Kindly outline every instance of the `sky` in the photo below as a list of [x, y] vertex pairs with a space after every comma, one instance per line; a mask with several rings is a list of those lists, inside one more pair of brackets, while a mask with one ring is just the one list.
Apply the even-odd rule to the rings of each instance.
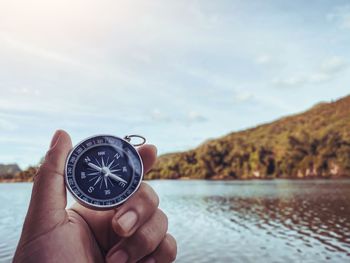
[[322, 101], [331, 101], [350, 94], [350, 1], [330, 0], [307, 1], [299, 0], [292, 1], [184, 0], [95, 0], [61, 0], [57, 1], [37, 0], [0, 0], [0, 163], [18, 163], [22, 168], [37, 164], [47, 150], [52, 135], [56, 129], [64, 129], [71, 134], [74, 145], [88, 136], [99, 134], [112, 134], [122, 137], [128, 134], [139, 134], [145, 136], [149, 143], [157, 145], [159, 154], [190, 149], [206, 140], [275, 120], [283, 116], [303, 111]]

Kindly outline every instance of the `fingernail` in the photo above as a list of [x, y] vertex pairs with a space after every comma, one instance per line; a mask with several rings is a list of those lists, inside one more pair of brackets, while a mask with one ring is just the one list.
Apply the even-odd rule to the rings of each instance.
[[137, 221], [138, 217], [135, 211], [131, 210], [123, 214], [118, 220], [117, 218], [117, 222], [120, 227], [123, 231], [125, 233], [127, 233], [133, 228]]
[[121, 263], [126, 263], [128, 260], [128, 254], [123, 250], [119, 250], [117, 251], [111, 255], [111, 256], [108, 261], [108, 262]]
[[152, 257], [151, 257], [147, 259], [144, 263], [156, 263], [156, 260]]
[[58, 140], [61, 134], [61, 131], [59, 130], [57, 130], [53, 136], [50, 144], [50, 149], [54, 147]]

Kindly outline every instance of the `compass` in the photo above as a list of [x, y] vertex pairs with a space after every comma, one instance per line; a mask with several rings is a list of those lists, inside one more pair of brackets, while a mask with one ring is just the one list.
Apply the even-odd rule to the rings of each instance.
[[[143, 166], [141, 158], [135, 147], [145, 143], [145, 138], [138, 135], [131, 135], [121, 138], [110, 135], [98, 135], [87, 138], [74, 147], [71, 151], [67, 159], [65, 169], [65, 176], [66, 186], [73, 196], [80, 204], [93, 209], [110, 209], [121, 204], [134, 194], [140, 185], [143, 175]], [[138, 144], [131, 144], [130, 142], [133, 137], [141, 138], [143, 141]]]

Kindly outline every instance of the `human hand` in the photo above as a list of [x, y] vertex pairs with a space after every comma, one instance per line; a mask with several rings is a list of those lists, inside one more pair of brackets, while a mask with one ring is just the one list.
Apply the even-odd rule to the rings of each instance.
[[[104, 211], [91, 210], [76, 203], [69, 209], [67, 209], [66, 190], [64, 182], [64, 169], [65, 161], [72, 145], [69, 135], [63, 131], [57, 131], [52, 140], [50, 149], [46, 155], [45, 160], [35, 177], [31, 199], [18, 246], [14, 258], [14, 262], [108, 262], [122, 263], [129, 262], [159, 262], [164, 263], [174, 261], [176, 256], [176, 241], [167, 231], [168, 224], [166, 215], [158, 208], [159, 200], [157, 195], [148, 184], [142, 183], [136, 193], [121, 206], [112, 210]], [[151, 145], [146, 145], [138, 149], [144, 165], [145, 172], [149, 171], [156, 158], [156, 148]]]

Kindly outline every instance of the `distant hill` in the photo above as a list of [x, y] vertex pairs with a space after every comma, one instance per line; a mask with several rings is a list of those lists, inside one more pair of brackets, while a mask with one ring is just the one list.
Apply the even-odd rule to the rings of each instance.
[[0, 164], [0, 182], [30, 182], [34, 179], [33, 178], [36, 173], [37, 169], [36, 167], [30, 167], [23, 171], [21, 170], [17, 164], [11, 164], [3, 165], [5, 164]]
[[[183, 152], [165, 154], [159, 157], [154, 167], [144, 178], [149, 179], [222, 179], [227, 180], [236, 179], [311, 178], [325, 178], [350, 177], [350, 95], [337, 101], [329, 103], [319, 103], [306, 112], [293, 116], [282, 118], [274, 122], [243, 131], [231, 133], [223, 137], [206, 141], [195, 149]], [[7, 181], [31, 181], [36, 171], [36, 167], [31, 167], [25, 171], [16, 173], [16, 166], [11, 166], [14, 172]], [[5, 179], [0, 174], [0, 181]]]
[[173, 179], [241, 179], [262, 178], [266, 179], [279, 178], [317, 178], [350, 176], [350, 95], [337, 101], [329, 103], [320, 103], [304, 113], [280, 119], [274, 122], [243, 131], [231, 133], [223, 137], [208, 141], [193, 150], [163, 155], [159, 157], [155, 166], [145, 178], [150, 179], [156, 179], [160, 178]]
[[0, 164], [0, 178], [3, 178], [10, 177], [15, 174], [21, 172], [21, 171], [20, 167], [16, 164]]

